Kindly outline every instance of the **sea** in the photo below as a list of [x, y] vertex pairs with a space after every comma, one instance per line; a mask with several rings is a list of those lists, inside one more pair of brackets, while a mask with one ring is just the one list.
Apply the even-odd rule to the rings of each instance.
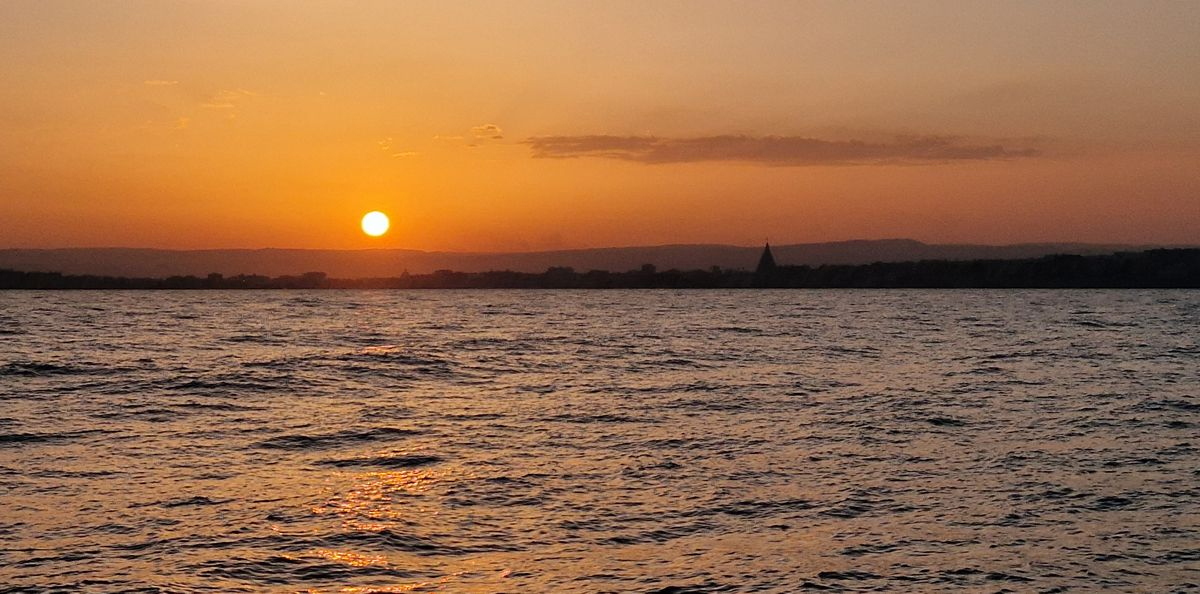
[[670, 594], [721, 592], [1200, 592], [1200, 291], [990, 290], [633, 290], [629, 291], [85, 291], [0, 293], [0, 592], [176, 593], [627, 592]]

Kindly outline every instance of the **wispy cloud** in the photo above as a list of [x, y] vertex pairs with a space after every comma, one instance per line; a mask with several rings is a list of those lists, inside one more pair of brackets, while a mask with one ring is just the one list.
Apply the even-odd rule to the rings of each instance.
[[146, 80], [142, 83], [147, 86], [171, 86], [178, 85], [180, 81], [172, 80], [166, 80], [157, 79], [153, 80]]
[[523, 142], [531, 147], [534, 158], [606, 158], [653, 164], [723, 161], [755, 163], [778, 166], [896, 164], [1013, 159], [1036, 156], [1040, 152], [1030, 147], [1007, 146], [999, 141], [981, 142], [953, 136], [896, 136], [886, 141], [832, 140], [795, 136], [763, 136], [729, 135], [683, 138], [668, 138], [644, 136], [584, 135], [533, 137]]
[[407, 150], [399, 150], [395, 147], [393, 137], [388, 137], [381, 140], [377, 141], [378, 146], [381, 151], [388, 153], [390, 157], [399, 159], [402, 158], [409, 158], [418, 156], [418, 152]]
[[259, 95], [255, 92], [243, 89], [218, 90], [208, 101], [202, 103], [202, 107], [213, 109], [234, 109], [239, 101], [248, 97], [254, 97]]
[[476, 126], [471, 129], [471, 131], [474, 137], [480, 139], [503, 139], [503, 132], [501, 128], [494, 124], [483, 124], [485, 125]]

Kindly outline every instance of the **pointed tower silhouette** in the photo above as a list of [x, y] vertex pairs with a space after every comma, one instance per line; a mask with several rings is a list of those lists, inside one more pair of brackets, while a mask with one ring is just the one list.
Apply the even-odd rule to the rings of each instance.
[[770, 274], [776, 271], [777, 265], [770, 248], [769, 242], [767, 242], [761, 255], [755, 272], [758, 275]]

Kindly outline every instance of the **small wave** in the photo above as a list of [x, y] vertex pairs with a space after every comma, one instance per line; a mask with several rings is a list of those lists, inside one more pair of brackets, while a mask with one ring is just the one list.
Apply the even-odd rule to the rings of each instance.
[[469, 508], [478, 506], [499, 507], [542, 507], [546, 502], [546, 498], [541, 496], [529, 496], [521, 494], [511, 494], [494, 492], [489, 492], [473, 494], [465, 497], [448, 497], [442, 501], [450, 508]]
[[400, 454], [402, 455], [384, 455], [360, 458], [333, 459], [321, 461], [320, 465], [342, 468], [367, 467], [379, 467], [391, 469], [404, 469], [431, 465], [444, 461], [441, 457], [430, 455]]
[[1008, 370], [998, 366], [991, 365], [976, 367], [966, 370], [956, 371], [948, 371], [942, 375], [947, 377], [951, 377], [967, 375], [986, 375], [1007, 373]]
[[1081, 499], [1085, 499], [1095, 495], [1091, 493], [1077, 491], [1069, 487], [1054, 487], [1046, 489], [1040, 492], [1014, 497], [1030, 501], [1063, 501]]
[[226, 337], [222, 340], [226, 341], [224, 342], [272, 345], [283, 345], [289, 342], [287, 337], [261, 334], [239, 334]]
[[209, 560], [189, 568], [202, 577], [237, 580], [260, 585], [296, 584], [311, 583], [315, 581], [343, 581], [367, 575], [401, 578], [413, 577], [409, 572], [383, 564], [354, 565], [332, 562], [318, 555], [310, 558], [293, 555], [275, 555], [260, 559], [248, 559], [242, 558]]
[[448, 413], [443, 415], [443, 418], [450, 420], [462, 421], [477, 420], [481, 421], [492, 420], [498, 420], [506, 418], [509, 416], [501, 413]]
[[190, 506], [205, 506], [218, 505], [231, 502], [234, 499], [214, 499], [204, 496], [193, 496], [193, 497], [178, 499], [162, 502], [160, 505], [165, 508], [172, 508]]
[[644, 476], [646, 472], [655, 471], [664, 471], [677, 470], [683, 468], [683, 465], [670, 460], [666, 460], [661, 462], [640, 465], [624, 469], [623, 472], [633, 476]]
[[384, 421], [397, 420], [405, 420], [410, 419], [417, 415], [416, 409], [397, 404], [391, 404], [384, 406], [379, 406], [366, 404], [359, 410], [358, 417], [364, 423], [376, 423]]
[[964, 420], [952, 417], [942, 416], [935, 416], [922, 419], [924, 422], [941, 427], [962, 427], [968, 425], [968, 422]]
[[97, 526], [88, 528], [89, 532], [119, 535], [131, 535], [139, 533], [140, 529], [134, 526], [123, 524], [111, 523], [108, 523]]
[[116, 471], [79, 471], [57, 470], [42, 470], [29, 473], [33, 476], [44, 478], [92, 479], [119, 475], [120, 473]]
[[192, 378], [170, 386], [172, 390], [191, 391], [202, 393], [238, 394], [247, 393], [268, 393], [280, 390], [282, 386], [281, 384], [252, 381], [236, 379], [212, 380]]
[[728, 326], [716, 328], [717, 332], [729, 333], [753, 335], [763, 335], [764, 333], [762, 329], [758, 328], [734, 326]]
[[984, 573], [983, 571], [975, 568], [966, 567], [960, 568], [944, 571], [943, 574], [953, 576], [961, 576], [978, 575]]
[[118, 407], [114, 410], [97, 413], [93, 416], [102, 419], [136, 419], [151, 422], [167, 422], [181, 416], [181, 411], [140, 404], [125, 404]]
[[[666, 385], [642, 386], [629, 388], [630, 391], [647, 394], [668, 394], [692, 392], [706, 393], [719, 391], [723, 386], [703, 381], [694, 381], [694, 382], [670, 384]], [[586, 389], [590, 393], [608, 394], [618, 389], [610, 385], [598, 385]]]
[[816, 505], [806, 499], [782, 499], [784, 500], [746, 501], [740, 501], [716, 508], [713, 511], [739, 517], [756, 518], [776, 515], [780, 513], [813, 509]]
[[644, 531], [634, 534], [626, 534], [607, 537], [600, 539], [600, 543], [612, 545], [625, 545], [658, 544], [714, 530], [717, 526], [713, 522], [706, 520], [699, 520], [692, 523]]
[[890, 553], [910, 544], [906, 541], [894, 543], [873, 543], [853, 546], [842, 549], [839, 554], [851, 557], [858, 557], [866, 555]]
[[1158, 453], [1164, 456], [1174, 456], [1192, 454], [1197, 453], [1197, 449], [1191, 442], [1179, 442], [1161, 449]]
[[1113, 467], [1133, 466], [1142, 465], [1160, 465], [1164, 463], [1161, 459], [1153, 457], [1129, 457], [1127, 458], [1120, 458], [1107, 460], [1102, 463], [1103, 466], [1112, 468]]
[[1200, 346], [1180, 346], [1168, 349], [1166, 352], [1172, 355], [1176, 355], [1193, 356], [1200, 355]]
[[[1139, 412], [1196, 413], [1200, 413], [1200, 401], [1196, 401], [1186, 396], [1179, 398], [1160, 398], [1146, 399], [1130, 406], [1128, 410]], [[1182, 419], [1171, 418], [1170, 421], [1181, 421]]]
[[115, 373], [121, 370], [110, 367], [84, 363], [69, 365], [63, 365], [52, 363], [28, 361], [17, 361], [0, 366], [0, 376], [31, 377], [66, 375], [82, 375], [98, 373]]
[[703, 594], [719, 592], [726, 592], [735, 591], [740, 589], [732, 585], [709, 582], [690, 585], [670, 585], [646, 591], [646, 594]]
[[1043, 357], [1047, 355], [1047, 351], [1039, 349], [1033, 349], [1035, 350], [1018, 351], [1003, 353], [995, 353], [981, 357], [982, 359], [989, 360], [1003, 360], [1023, 358], [1028, 358]]
[[854, 581], [882, 579], [882, 576], [873, 573], [851, 570], [843, 571], [821, 571], [816, 577], [823, 580], [842, 581]]
[[548, 417], [545, 417], [541, 420], [556, 422], [585, 424], [598, 423], [624, 423], [647, 422], [647, 420], [618, 414], [575, 414], [565, 413]]
[[647, 359], [638, 361], [630, 365], [630, 369], [635, 371], [650, 370], [677, 369], [704, 369], [711, 368], [711, 365], [694, 360], [680, 357], [667, 357], [669, 358]]
[[509, 552], [522, 550], [518, 546], [505, 542], [490, 541], [486, 544], [473, 545], [464, 543], [456, 544], [438, 542], [433, 539], [388, 528], [377, 530], [358, 530], [330, 535], [320, 539], [320, 543], [331, 548], [347, 546], [357, 548], [379, 549], [411, 553], [422, 555], [460, 555], [490, 552]]
[[1014, 574], [999, 572], [990, 572], [986, 574], [985, 579], [992, 581], [1001, 581], [1023, 583], [1027, 583], [1033, 581], [1031, 578]]
[[728, 412], [744, 410], [750, 407], [751, 403], [745, 400], [738, 398], [710, 399], [700, 398], [698, 399], [686, 399], [678, 400], [664, 404], [664, 408], [689, 410], [693, 411], [712, 412]]
[[1095, 511], [1109, 511], [1129, 508], [1135, 504], [1135, 500], [1129, 497], [1117, 496], [1102, 496], [1091, 502], [1086, 508]]
[[[57, 555], [25, 558], [12, 564], [21, 567], [34, 567], [42, 565], [49, 565], [55, 567], [68, 566], [83, 561], [91, 561], [100, 556], [100, 552], [97, 548], [92, 550], [65, 552]], [[0, 590], [4, 594], [30, 594], [48, 591], [41, 588], [30, 588], [28, 589], [10, 589]], [[84, 591], [82, 588], [55, 589], [56, 592]], [[103, 583], [111, 583], [103, 580], [97, 580]]]
[[1200, 547], [1193, 549], [1172, 550], [1164, 554], [1159, 558], [1163, 561], [1169, 563], [1175, 563], [1187, 561], [1200, 561]]
[[911, 511], [911, 507], [897, 503], [894, 499], [876, 496], [869, 491], [859, 490], [839, 503], [820, 512], [824, 516], [842, 519], [850, 519], [877, 513], [899, 513]]
[[176, 408], [219, 411], [252, 411], [263, 410], [262, 407], [247, 406], [230, 403], [208, 403], [193, 401], [171, 405]]
[[419, 434], [418, 430], [384, 427], [365, 429], [355, 429], [316, 435], [298, 434], [278, 436], [258, 442], [255, 447], [269, 449], [308, 450], [325, 449], [355, 443], [392, 440]]
[[824, 393], [841, 389], [858, 387], [862, 384], [854, 382], [845, 382], [829, 379], [828, 378], [794, 383], [795, 392], [791, 395], [803, 395]]
[[838, 355], [843, 355], [855, 357], [872, 358], [872, 359], [881, 357], [881, 352], [878, 348], [872, 347], [853, 347], [837, 345], [823, 349], [826, 353]]
[[98, 434], [113, 433], [112, 431], [95, 429], [96, 430], [90, 430], [56, 433], [0, 433], [0, 447], [8, 445], [19, 446], [27, 444], [33, 444], [69, 440], [89, 435]]
[[421, 356], [401, 347], [393, 345], [381, 345], [362, 348], [355, 351], [334, 356], [332, 359], [340, 361], [365, 361], [384, 362], [416, 366], [428, 366], [441, 367], [449, 365], [449, 361], [440, 358], [429, 356]]

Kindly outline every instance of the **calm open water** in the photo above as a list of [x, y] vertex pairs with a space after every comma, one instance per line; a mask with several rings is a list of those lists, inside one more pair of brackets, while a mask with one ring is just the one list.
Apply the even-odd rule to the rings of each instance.
[[0, 592], [796, 592], [801, 590], [927, 592], [1200, 592], [1200, 291], [855, 291], [6, 292], [0, 294]]

